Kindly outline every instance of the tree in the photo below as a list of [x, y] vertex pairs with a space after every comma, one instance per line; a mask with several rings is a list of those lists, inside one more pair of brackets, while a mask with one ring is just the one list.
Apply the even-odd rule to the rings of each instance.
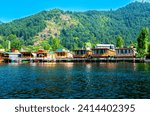
[[124, 46], [124, 41], [122, 37], [120, 36], [118, 36], [116, 40], [116, 47], [121, 48]]
[[11, 34], [6, 38], [11, 41], [17, 38], [17, 36], [13, 34]]
[[148, 53], [150, 56], [150, 43], [149, 41], [148, 49]]
[[0, 43], [0, 49], [4, 48], [3, 47]]
[[52, 41], [52, 49], [55, 50], [62, 47], [61, 42], [60, 44], [60, 39], [56, 38], [55, 37]]
[[92, 45], [90, 41], [86, 41], [88, 42], [85, 42], [85, 48], [92, 48]]
[[148, 40], [149, 36], [149, 29], [146, 27], [142, 28], [142, 29], [137, 39], [138, 44], [137, 48], [138, 56], [141, 57], [145, 57], [145, 56], [148, 52], [148, 42], [149, 38]]
[[14, 48], [20, 50], [23, 44], [23, 41], [20, 39], [17, 38], [11, 41], [11, 48]]
[[49, 41], [44, 41], [40, 43], [40, 46], [42, 46], [44, 50], [48, 50], [52, 49], [49, 43], [47, 42]]

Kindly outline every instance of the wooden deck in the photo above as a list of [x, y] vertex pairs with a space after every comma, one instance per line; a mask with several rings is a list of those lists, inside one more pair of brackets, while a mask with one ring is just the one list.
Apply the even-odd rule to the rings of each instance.
[[91, 59], [83, 58], [69, 58], [57, 59], [43, 58], [20, 58], [19, 60], [20, 62], [24, 61], [35, 62], [55, 62], [53, 61], [58, 62], [150, 62], [150, 60], [147, 60], [139, 58], [95, 58]]
[[[150, 59], [148, 60], [146, 60], [142, 58], [94, 58], [90, 59], [84, 58], [68, 58], [58, 59], [44, 58], [19, 58], [14, 62], [20, 62], [18, 63], [25, 62], [129, 62], [138, 63], [143, 62], [150, 63]], [[10, 60], [9, 58], [9, 62], [11, 62]]]

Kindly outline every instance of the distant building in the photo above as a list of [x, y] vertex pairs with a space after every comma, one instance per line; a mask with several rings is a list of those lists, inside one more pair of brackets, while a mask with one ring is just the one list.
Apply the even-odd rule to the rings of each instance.
[[3, 53], [3, 55], [4, 61], [11, 61], [11, 62], [15, 61], [15, 62], [19, 61], [19, 60], [21, 57], [22, 56], [20, 52], [7, 52]]
[[5, 49], [0, 49], [0, 53], [6, 52], [5, 51]]
[[92, 51], [91, 50], [83, 49], [77, 49], [79, 50], [74, 50], [74, 54], [73, 57], [76, 58], [87, 58], [92, 56]]
[[116, 54], [115, 50], [107, 48], [103, 48], [99, 47], [101, 48], [93, 48], [92, 50], [93, 54], [92, 57], [95, 58], [101, 58], [114, 57], [116, 56]]
[[68, 58], [73, 58], [72, 52], [71, 54], [70, 51], [63, 48], [58, 48], [60, 49], [57, 49], [55, 53], [56, 53], [56, 57], [57, 59]]
[[134, 58], [136, 55], [136, 49], [134, 48], [119, 48], [115, 49], [116, 51], [116, 57], [121, 58]]
[[98, 44], [94, 47], [97, 49], [106, 49], [104, 48], [115, 50], [115, 46], [112, 44]]
[[11, 49], [11, 53], [12, 52], [18, 53], [20, 51], [17, 49], [13, 49], [15, 48]]
[[56, 53], [54, 51], [50, 51], [49, 53], [48, 51], [48, 56], [46, 57], [50, 60], [55, 61], [56, 59]]
[[34, 58], [34, 53], [30, 52], [21, 52], [22, 58]]
[[0, 51], [0, 63], [3, 62], [3, 52]]
[[48, 53], [46, 50], [40, 49], [42, 50], [38, 50], [37, 54], [36, 52], [38, 58], [43, 58], [47, 57]]

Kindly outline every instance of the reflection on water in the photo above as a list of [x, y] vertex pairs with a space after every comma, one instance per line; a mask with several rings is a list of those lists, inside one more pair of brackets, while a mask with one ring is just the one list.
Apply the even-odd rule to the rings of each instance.
[[47, 98], [45, 99], [54, 98], [81, 98], [79, 99], [86, 98], [96, 98], [100, 99], [107, 98], [150, 98], [150, 64], [142, 63], [40, 63], [32, 63], [30, 64], [1, 64], [0, 67], [0, 98]]

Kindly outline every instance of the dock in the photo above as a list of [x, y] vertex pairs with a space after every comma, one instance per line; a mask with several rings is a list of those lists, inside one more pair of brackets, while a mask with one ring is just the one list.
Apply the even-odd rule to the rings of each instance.
[[64, 58], [58, 59], [42, 58], [19, 58], [14, 61], [9, 60], [11, 59], [4, 61], [5, 63], [12, 62], [24, 63], [25, 62], [29, 63], [36, 62], [42, 63], [43, 62], [127, 62], [138, 63], [142, 63], [147, 62], [145, 63], [150, 63], [150, 60], [147, 60], [143, 58], [90, 58], [92, 59], [84, 58]]

